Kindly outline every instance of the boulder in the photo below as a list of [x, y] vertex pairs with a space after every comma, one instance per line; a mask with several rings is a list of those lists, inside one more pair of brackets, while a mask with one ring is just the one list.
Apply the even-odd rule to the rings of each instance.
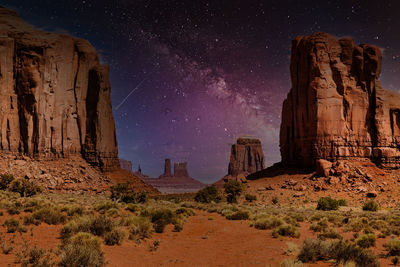
[[318, 159], [316, 165], [316, 175], [320, 177], [327, 177], [329, 176], [332, 165], [332, 162], [322, 159]]

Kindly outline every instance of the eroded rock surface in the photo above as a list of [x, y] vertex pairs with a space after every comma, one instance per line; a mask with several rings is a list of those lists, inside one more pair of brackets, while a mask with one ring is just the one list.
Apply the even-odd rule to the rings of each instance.
[[228, 168], [228, 175], [236, 177], [239, 174], [243, 174], [247, 175], [261, 170], [265, 168], [264, 163], [264, 155], [262, 150], [261, 141], [257, 139], [243, 138], [238, 138], [237, 143], [232, 145], [230, 160]]
[[334, 161], [342, 159], [349, 159], [368, 158], [379, 164], [389, 167], [399, 166], [400, 160], [400, 150], [398, 146], [400, 139], [400, 95], [382, 88], [378, 80], [381, 70], [382, 53], [378, 47], [366, 44], [356, 45], [352, 39], [348, 38], [337, 39], [327, 33], [315, 33], [310, 36], [298, 36], [292, 42], [292, 49], [290, 70], [291, 72], [292, 88], [283, 104], [280, 140], [282, 163], [306, 166], [315, 166], [316, 160], [323, 159]]
[[85, 40], [68, 36], [63, 34], [51, 33], [38, 30], [26, 23], [13, 11], [0, 7], [0, 151], [4, 153], [14, 153], [27, 155], [32, 158], [47, 159], [59, 158], [75, 155], [83, 156], [88, 162], [105, 170], [119, 166], [117, 144], [110, 97], [110, 85], [108, 77], [108, 67], [100, 63], [98, 55], [93, 47]]

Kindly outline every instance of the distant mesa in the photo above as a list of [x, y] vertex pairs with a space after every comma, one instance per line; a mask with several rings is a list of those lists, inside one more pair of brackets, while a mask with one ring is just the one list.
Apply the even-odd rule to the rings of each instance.
[[174, 163], [174, 172], [172, 175], [171, 168], [171, 160], [166, 158], [164, 168], [164, 173], [157, 178], [140, 177], [143, 181], [151, 185], [156, 188], [163, 193], [173, 193], [194, 192], [199, 190], [205, 187], [206, 185], [191, 177], [189, 175], [187, 168], [187, 162]]
[[226, 182], [230, 180], [235, 179], [245, 182], [248, 175], [262, 170], [265, 168], [265, 161], [261, 143], [260, 139], [244, 138], [238, 138], [236, 144], [233, 144], [231, 150], [230, 161], [228, 167], [228, 174], [220, 180], [215, 183], [216, 186], [221, 187]]
[[356, 45], [351, 38], [338, 39], [326, 33], [315, 33], [310, 36], [298, 36], [292, 42], [292, 50], [290, 70], [292, 83], [292, 87], [283, 104], [280, 134], [280, 148], [283, 165], [315, 166], [319, 159], [331, 161], [359, 159], [368, 159], [383, 167], [399, 167], [400, 161], [400, 94], [382, 88], [378, 79], [381, 71], [382, 53], [378, 47], [366, 44]]
[[132, 173], [133, 173], [132, 163], [131, 161], [120, 158], [119, 160], [120, 166], [120, 168], [128, 171]]

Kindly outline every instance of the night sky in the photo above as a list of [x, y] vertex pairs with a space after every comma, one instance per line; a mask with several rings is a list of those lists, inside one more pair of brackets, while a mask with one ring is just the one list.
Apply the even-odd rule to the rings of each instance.
[[192, 0], [188, 1], [94, 0], [47, 0], [43, 1], [21, 0], [0, 1], [0, 5], [16, 10], [21, 17], [33, 25], [44, 30], [60, 32], [87, 39], [98, 51], [103, 62], [110, 65], [113, 109], [117, 130], [120, 157], [131, 160], [136, 168], [140, 163], [145, 174], [155, 177], [162, 173], [164, 159], [168, 157], [175, 161], [187, 161], [190, 175], [205, 182], [212, 182], [226, 175], [231, 145], [240, 135], [261, 138], [267, 166], [279, 161], [279, 132], [281, 104], [290, 88], [289, 64], [291, 40], [298, 35], [308, 35], [318, 31], [328, 32], [338, 37], [351, 36], [358, 43], [367, 43], [376, 45], [384, 49], [381, 82], [386, 89], [400, 90], [400, 1], [353, 1], [349, 0], [339, 1], [252, 1], [218, 0], [212, 1]]

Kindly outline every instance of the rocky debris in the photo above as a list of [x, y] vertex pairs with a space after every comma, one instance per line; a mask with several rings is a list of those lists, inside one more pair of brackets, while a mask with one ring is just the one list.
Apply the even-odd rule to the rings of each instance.
[[318, 159], [316, 163], [316, 175], [320, 177], [328, 177], [330, 173], [332, 165], [332, 162], [322, 159]]
[[356, 160], [365, 158], [386, 167], [398, 167], [400, 162], [400, 149], [397, 145], [400, 141], [400, 94], [382, 88], [378, 80], [381, 69], [382, 54], [378, 47], [366, 44], [356, 45], [352, 39], [348, 38], [337, 39], [327, 33], [315, 33], [310, 36], [298, 36], [292, 42], [292, 50], [290, 70], [291, 74], [292, 88], [283, 104], [280, 134], [280, 144], [282, 163], [304, 166], [315, 166], [317, 159], [336, 161], [341, 159]]
[[242, 174], [247, 175], [261, 170], [265, 168], [264, 161], [264, 155], [262, 150], [261, 141], [257, 139], [243, 138], [238, 138], [237, 143], [232, 145], [231, 152], [230, 160], [228, 168], [228, 175], [235, 176]]
[[305, 193], [303, 192], [297, 192], [293, 194], [293, 197], [301, 197], [305, 195]]
[[120, 168], [126, 170], [130, 172], [133, 172], [132, 163], [131, 161], [120, 158], [119, 160], [120, 166]]
[[[0, 149], [2, 153], [23, 154], [36, 159], [54, 159], [76, 155], [83, 157], [90, 163], [104, 170], [108, 170], [119, 166], [117, 143], [110, 96], [110, 83], [108, 77], [108, 67], [101, 64], [98, 54], [88, 41], [63, 34], [42, 31], [34, 28], [25, 22], [13, 11], [0, 7], [0, 81]], [[21, 161], [14, 166], [20, 166]]]
[[170, 159], [165, 159], [164, 173], [157, 178], [141, 177], [139, 176], [143, 181], [158, 189], [161, 193], [173, 193], [192, 192], [197, 191], [205, 187], [207, 185], [198, 181], [190, 176], [187, 169], [187, 162], [178, 163], [174, 163], [174, 174], [171, 173], [171, 163]]

